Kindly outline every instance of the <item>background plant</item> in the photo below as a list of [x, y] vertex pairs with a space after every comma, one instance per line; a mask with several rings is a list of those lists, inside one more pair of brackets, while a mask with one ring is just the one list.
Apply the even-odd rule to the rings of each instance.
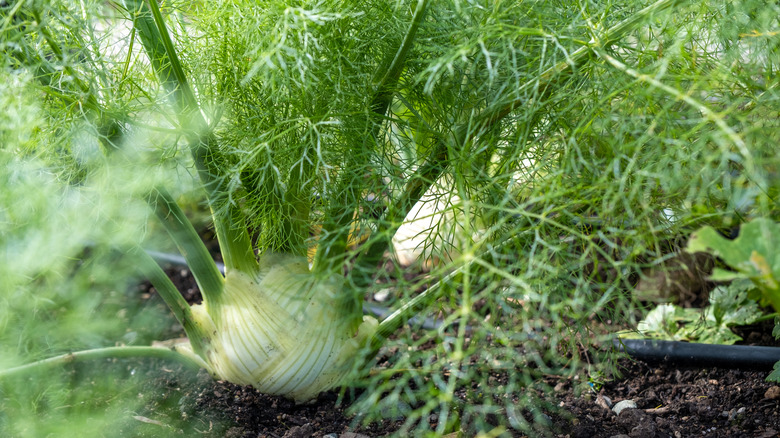
[[[776, 216], [778, 11], [764, 2], [659, 2], [644, 10], [650, 3], [526, 2], [300, 2], [163, 3], [162, 10], [203, 118], [219, 146], [205, 160], [227, 196], [211, 203], [217, 214], [245, 213], [257, 248], [305, 254], [316, 247], [315, 265], [334, 272], [348, 262], [348, 289], [359, 296], [393, 284], [391, 307], [436, 295], [435, 309], [444, 321], [434, 329], [406, 326], [384, 345], [382, 368], [360, 383], [366, 390], [353, 408], [367, 422], [392, 409], [405, 417], [408, 431], [490, 430], [495, 427], [528, 430], [551, 410], [536, 395], [543, 375], [556, 374], [569, 378], [598, 370], [579, 353], [594, 339], [594, 324], [602, 319], [634, 322], [636, 305], [628, 293], [643, 268], [659, 264], [676, 250], [676, 238], [705, 223], [728, 229], [749, 216]], [[85, 259], [80, 250], [86, 241], [113, 247], [141, 241], [144, 221], [141, 205], [138, 221], [125, 218], [125, 200], [139, 198], [161, 182], [178, 196], [198, 166], [183, 152], [189, 127], [170, 103], [175, 89], [159, 79], [160, 65], [146, 57], [123, 9], [111, 2], [20, 2], [3, 4], [4, 83], [19, 84], [4, 90], [11, 127], [3, 132], [3, 152], [10, 163], [2, 175], [47, 173], [46, 184], [31, 183], [9, 193], [6, 206], [32, 205], [27, 186], [51, 188], [31, 211], [50, 212], [65, 192], [95, 192], [101, 215], [73, 206], [84, 215], [67, 223], [84, 232], [63, 240], [60, 260]], [[428, 276], [406, 281], [397, 265], [379, 265], [394, 233], [411, 207], [428, 191], [444, 211], [423, 241], [434, 264]], [[9, 365], [91, 343], [58, 328], [63, 338], [29, 350], [17, 346], [36, 341], [30, 332], [3, 331], [3, 349]], [[70, 267], [48, 262], [15, 273], [2, 298], [25, 308], [13, 314], [34, 315], [25, 297], [39, 295], [29, 277], [60, 276]], [[6, 254], [38, 254], [43, 225], [58, 213], [7, 217], [8, 236], [31, 236], [30, 245], [3, 243]], [[402, 64], [396, 71], [393, 62], [421, 7], [426, 10]], [[90, 301], [96, 294], [69, 280], [59, 299]], [[62, 315], [44, 312], [59, 327], [72, 327]], [[108, 346], [118, 340], [108, 331], [93, 343]], [[119, 146], [131, 159], [101, 152]], [[362, 245], [350, 246], [350, 235], [368, 236]], [[434, 427], [426, 422], [432, 412], [439, 417]], [[432, 279], [442, 279], [436, 288], [425, 289]], [[64, 314], [82, 315], [76, 305]], [[111, 261], [99, 252], [98, 265]], [[31, 316], [32, 327], [46, 328]]]
[[650, 311], [637, 327], [638, 333], [627, 333], [620, 337], [631, 337], [731, 345], [743, 339], [732, 331], [730, 327], [749, 325], [767, 319], [772, 319], [774, 315], [768, 315], [759, 305], [755, 298], [758, 293], [749, 282], [738, 281], [727, 285], [719, 286], [710, 291], [709, 304], [704, 308], [686, 308], [671, 304], [662, 304]]

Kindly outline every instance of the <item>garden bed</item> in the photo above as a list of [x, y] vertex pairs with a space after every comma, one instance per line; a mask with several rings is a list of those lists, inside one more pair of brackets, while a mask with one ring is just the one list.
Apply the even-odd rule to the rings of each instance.
[[[780, 431], [780, 387], [765, 381], [767, 371], [680, 367], [670, 364], [654, 365], [624, 358], [618, 363], [621, 376], [605, 382], [598, 390], [584, 391], [582, 382], [550, 377], [546, 383], [555, 390], [546, 397], [564, 411], [550, 415], [550, 435], [560, 437], [610, 437], [624, 435], [635, 437], [773, 437]], [[287, 399], [261, 394], [255, 388], [214, 381], [203, 370], [198, 373], [182, 370], [159, 373], [159, 364], [148, 366], [150, 381], [145, 397], [150, 401], [144, 411], [132, 416], [135, 421], [147, 422], [151, 436], [156, 426], [177, 435], [174, 423], [190, 418], [197, 421], [188, 425], [205, 437], [326, 437], [352, 438], [385, 436], [394, 432], [404, 423], [401, 417], [367, 427], [362, 426], [346, 413], [349, 401], [339, 402], [338, 394], [331, 392], [323, 394], [311, 403], [296, 405]], [[170, 266], [167, 271], [190, 301], [197, 302], [200, 298], [192, 277], [186, 269]], [[741, 334], [749, 343], [772, 344], [771, 323], [743, 329]], [[632, 400], [638, 406], [616, 415], [608, 406], [623, 400]], [[153, 302], [157, 300], [150, 285], [140, 285], [140, 293]], [[507, 432], [507, 436], [524, 436], [518, 433]], [[428, 420], [435, 427], [436, 417]], [[191, 431], [180, 430], [182, 437]]]
[[[683, 369], [666, 366], [655, 367], [639, 362], [621, 361], [625, 376], [604, 385], [599, 392], [576, 395], [570, 382], [559, 381], [552, 396], [569, 413], [570, 417], [557, 416], [553, 418], [552, 437], [611, 437], [623, 434], [633, 437], [773, 437], [780, 431], [779, 387], [764, 381], [765, 372], [718, 369]], [[385, 436], [397, 430], [400, 421], [390, 421], [369, 427], [356, 427], [334, 393], [326, 393], [310, 404], [297, 405], [283, 398], [260, 394], [255, 389], [212, 380], [205, 372], [199, 373], [197, 379], [182, 377], [182, 373], [172, 372], [164, 375], [151, 384], [147, 397], [176, 398], [180, 415], [192, 417], [203, 437], [336, 437]], [[151, 403], [146, 412], [135, 416], [136, 421], [145, 421], [166, 431], [171, 429], [166, 422], [170, 412], [158, 412], [159, 405]], [[604, 395], [614, 400], [635, 400], [639, 409], [629, 409], [616, 416], [599, 401]]]

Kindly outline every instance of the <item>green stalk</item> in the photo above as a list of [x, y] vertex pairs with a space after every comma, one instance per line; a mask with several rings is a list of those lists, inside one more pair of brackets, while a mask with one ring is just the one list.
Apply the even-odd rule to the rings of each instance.
[[400, 307], [381, 321], [369, 344], [371, 354], [375, 354], [387, 338], [412, 317], [419, 316], [419, 312], [427, 308], [443, 294], [443, 284], [456, 284], [461, 275], [468, 271], [472, 265], [488, 253], [484, 245], [490, 240], [488, 234], [475, 243], [468, 254], [463, 254], [463, 263], [424, 291], [407, 301]]
[[394, 93], [394, 88], [397, 84], [404, 67], [407, 56], [413, 46], [417, 32], [426, 12], [430, 0], [418, 0], [417, 6], [413, 15], [412, 22], [399, 48], [387, 67], [379, 70], [375, 76], [376, 81], [375, 92], [372, 108], [379, 116], [384, 117], [392, 101]]
[[301, 156], [301, 163], [296, 165], [291, 169], [287, 189], [284, 195], [284, 202], [277, 206], [280, 215], [282, 226], [282, 233], [286, 238], [282, 245], [272, 249], [276, 251], [305, 256], [307, 251], [305, 241], [310, 232], [310, 225], [309, 221], [312, 203], [311, 190], [305, 190], [305, 184], [313, 178], [315, 170], [312, 160], [306, 159], [307, 149], [302, 144], [297, 155]]
[[155, 213], [174, 241], [191, 270], [200, 290], [207, 301], [215, 299], [223, 290], [224, 280], [208, 250], [189, 220], [181, 209], [168, 192], [159, 187], [156, 193], [149, 195], [148, 201]]
[[178, 114], [179, 122], [189, 141], [189, 146], [200, 178], [206, 191], [226, 269], [236, 269], [243, 272], [252, 272], [258, 268], [243, 214], [238, 207], [228, 203], [226, 199], [226, 188], [218, 161], [217, 141], [212, 130], [201, 113], [197, 101], [187, 79], [157, 3], [153, 0], [125, 0], [125, 8], [133, 14], [133, 21], [143, 45], [161, 82], [172, 94], [172, 100]]
[[155, 260], [144, 251], [139, 250], [139, 259], [140, 269], [146, 277], [152, 284], [184, 329], [190, 342], [192, 350], [199, 356], [203, 355], [205, 345], [204, 340], [208, 338], [209, 334], [196, 321], [193, 317], [191, 306], [187, 303], [171, 280]]
[[[376, 83], [370, 105], [371, 112], [366, 121], [369, 127], [370, 137], [375, 144], [379, 143], [379, 131], [382, 125], [380, 119], [384, 118], [390, 106], [408, 54], [412, 48], [420, 25], [423, 19], [430, 0], [418, 0], [410, 25], [399, 47], [389, 60], [379, 67], [374, 77]], [[343, 202], [337, 204], [328, 215], [335, 220], [323, 227], [324, 234], [334, 234], [327, 245], [323, 241], [321, 246], [328, 246], [317, 251], [314, 263], [314, 269], [318, 270], [327, 269], [333, 269], [332, 262], [329, 266], [324, 261], [329, 255], [332, 260], [334, 255], [343, 255], [346, 251], [350, 233], [350, 224], [353, 220], [355, 200], [360, 199], [363, 195], [360, 189], [347, 178], [343, 196]], [[365, 164], [368, 155], [366, 151], [371, 149], [364, 144], [350, 152], [347, 164], [343, 172], [349, 178], [359, 171]]]
[[419, 316], [419, 312], [427, 308], [443, 294], [443, 285], [449, 283], [455, 282], [466, 268], [466, 263], [456, 270], [452, 272], [406, 302], [400, 307], [382, 320], [372, 338], [369, 344], [371, 349], [369, 357], [375, 355], [379, 348], [385, 343], [386, 339], [402, 326], [407, 321], [415, 316]]
[[20, 366], [3, 370], [0, 370], [0, 379], [12, 377], [36, 371], [42, 371], [51, 368], [58, 368], [67, 364], [76, 363], [98, 359], [131, 358], [155, 358], [176, 361], [194, 369], [199, 369], [202, 365], [192, 358], [178, 352], [173, 348], [146, 346], [122, 346], [118, 347], [107, 347], [81, 351], [59, 355]]

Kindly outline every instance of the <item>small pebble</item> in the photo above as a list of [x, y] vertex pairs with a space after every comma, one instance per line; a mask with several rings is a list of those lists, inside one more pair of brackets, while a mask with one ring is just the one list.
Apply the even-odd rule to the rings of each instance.
[[373, 299], [378, 302], [382, 302], [386, 301], [389, 297], [391, 293], [391, 289], [389, 288], [383, 288], [377, 292], [373, 295]]
[[746, 410], [745, 407], [741, 407], [738, 409], [735, 408], [728, 411], [723, 411], [721, 414], [722, 417], [726, 417], [730, 421], [732, 421], [742, 416]]
[[406, 414], [412, 410], [410, 406], [406, 403], [402, 401], [396, 405], [391, 408], [389, 407], [384, 408], [380, 411], [380, 415], [384, 418], [390, 420], [399, 421], [404, 419]]
[[611, 409], [612, 405], [611, 399], [609, 397], [603, 396], [599, 394], [596, 399], [596, 404], [601, 407], [608, 411]]
[[341, 434], [339, 438], [371, 438], [368, 436], [363, 434], [351, 432], [346, 432]]
[[612, 411], [616, 413], [615, 414], [619, 415], [623, 410], [628, 409], [636, 409], [637, 407], [636, 403], [632, 400], [624, 400], [617, 403], [613, 406]]
[[768, 389], [767, 390], [764, 395], [764, 398], [772, 400], [780, 399], [780, 386], [773, 386]]

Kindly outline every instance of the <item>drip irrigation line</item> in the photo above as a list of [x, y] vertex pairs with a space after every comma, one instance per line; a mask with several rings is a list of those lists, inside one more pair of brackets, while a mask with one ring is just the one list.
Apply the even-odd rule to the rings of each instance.
[[[412, 326], [419, 327], [426, 330], [438, 330], [444, 323], [445, 321], [431, 318], [426, 318], [412, 317], [406, 322]], [[393, 309], [369, 303], [363, 303], [363, 310], [364, 314], [369, 314], [381, 320], [393, 313]], [[471, 328], [467, 327], [467, 332]]]
[[[152, 250], [144, 250], [147, 254], [159, 262], [168, 263], [184, 267], [188, 267], [186, 260], [183, 256], [176, 254], [165, 253]], [[225, 265], [220, 262], [215, 262], [220, 273], [225, 274]]]
[[688, 366], [765, 370], [772, 370], [775, 363], [780, 362], [780, 347], [708, 344], [642, 339], [626, 339], [616, 338], [613, 342], [618, 350], [627, 353], [631, 356], [649, 363], [665, 363]]

